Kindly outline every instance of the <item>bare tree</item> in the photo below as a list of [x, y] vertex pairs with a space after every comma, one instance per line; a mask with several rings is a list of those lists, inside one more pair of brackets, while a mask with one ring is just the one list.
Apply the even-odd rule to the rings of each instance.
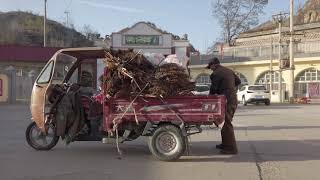
[[295, 14], [301, 13], [303, 9], [304, 5], [305, 4], [301, 2], [303, 1], [297, 1], [299, 2], [295, 2], [294, 13]]
[[93, 34], [94, 32], [94, 31], [90, 25], [85, 24], [82, 29], [81, 32], [84, 36], [85, 35], [87, 39], [89, 38], [90, 34]]
[[85, 24], [82, 29], [81, 32], [82, 34], [86, 36], [86, 38], [90, 40], [94, 40], [98, 38], [100, 38], [101, 35], [95, 30], [93, 30], [93, 28], [89, 25]]
[[220, 25], [223, 30], [224, 41], [230, 45], [232, 44], [232, 40], [236, 37], [242, 32], [249, 30], [253, 26], [258, 25], [258, 19], [259, 15], [263, 13], [263, 9], [268, 2], [268, 0], [215, 0], [215, 2], [212, 2], [212, 8], [213, 16], [218, 19]]

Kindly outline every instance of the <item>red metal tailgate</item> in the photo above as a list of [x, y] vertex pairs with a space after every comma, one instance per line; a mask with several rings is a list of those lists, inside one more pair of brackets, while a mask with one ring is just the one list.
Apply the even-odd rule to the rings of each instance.
[[111, 99], [105, 104], [104, 109], [105, 118], [104, 121], [104, 129], [110, 131], [113, 125], [114, 120], [123, 122], [130, 121], [136, 121], [136, 116], [139, 121], [149, 121], [160, 122], [167, 121], [165, 122], [174, 121], [178, 121], [177, 114], [185, 123], [194, 124], [214, 124], [212, 123], [220, 124], [224, 121], [225, 111], [225, 96], [186, 96], [172, 97], [161, 100], [160, 98], [138, 98], [130, 107], [130, 101], [123, 99]]

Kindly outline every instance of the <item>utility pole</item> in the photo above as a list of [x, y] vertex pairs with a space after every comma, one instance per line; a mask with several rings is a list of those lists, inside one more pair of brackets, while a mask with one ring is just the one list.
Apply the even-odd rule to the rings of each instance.
[[271, 37], [270, 52], [270, 71], [269, 75], [270, 85], [270, 92], [269, 90], [270, 94], [270, 98], [272, 97], [273, 83], [273, 37]]
[[294, 30], [294, 1], [292, 0], [290, 0], [290, 58], [289, 81], [288, 85], [290, 86], [288, 87], [289, 93], [289, 101], [290, 103], [294, 103], [294, 71], [295, 67], [294, 62], [294, 51], [293, 44], [294, 38], [293, 40]]
[[279, 102], [282, 103], [282, 74], [281, 63], [282, 55], [281, 51], [282, 49], [281, 44], [282, 44], [281, 40], [282, 26], [282, 21], [280, 22], [279, 20], [279, 46], [278, 44], [279, 50], [279, 86], [278, 84], [279, 88]]
[[66, 26], [69, 27], [69, 14], [70, 12], [66, 10], [64, 13], [66, 14]]
[[43, 39], [44, 37], [44, 42], [43, 46], [46, 47], [46, 22], [47, 16], [46, 18], [47, 14], [47, 0], [44, 0], [44, 35]]
[[279, 102], [283, 102], [282, 99], [283, 101], [282, 82], [282, 71], [281, 66], [282, 52], [281, 54], [282, 46], [282, 24], [286, 18], [286, 15], [288, 14], [280, 12], [279, 14], [273, 15], [273, 17], [274, 21], [278, 22], [279, 26], [279, 57], [279, 85], [278, 90], [279, 98]]

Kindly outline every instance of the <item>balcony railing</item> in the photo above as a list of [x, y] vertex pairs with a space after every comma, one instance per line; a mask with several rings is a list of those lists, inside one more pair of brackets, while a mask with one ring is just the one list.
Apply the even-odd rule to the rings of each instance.
[[[279, 44], [273, 44], [268, 46], [268, 45], [248, 47], [228, 47], [224, 48], [223, 53], [218, 53], [211, 55], [202, 56], [197, 58], [191, 57], [191, 61], [190, 65], [196, 65], [207, 64], [210, 57], [212, 56], [216, 56], [220, 58], [222, 63], [241, 62], [249, 61], [270, 60], [271, 58], [275, 59], [279, 59]], [[320, 41], [309, 41], [307, 42], [300, 42], [294, 44], [294, 54], [296, 58], [309, 57], [313, 57], [320, 56]], [[289, 58], [289, 48], [288, 44], [282, 44], [281, 51], [281, 58], [284, 59]], [[272, 53], [270, 52], [272, 48]]]

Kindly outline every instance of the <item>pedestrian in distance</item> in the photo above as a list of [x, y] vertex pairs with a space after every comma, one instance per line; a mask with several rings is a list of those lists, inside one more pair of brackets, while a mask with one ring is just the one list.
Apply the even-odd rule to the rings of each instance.
[[213, 71], [210, 77], [211, 80], [210, 95], [214, 95], [216, 94], [225, 96], [227, 101], [226, 104], [225, 118], [225, 122], [222, 128], [221, 133], [222, 143], [216, 146], [217, 149], [220, 149], [220, 154], [237, 154], [238, 152], [232, 121], [234, 114], [237, 108], [238, 103], [236, 94], [237, 88], [241, 83], [241, 81], [237, 75], [231, 70], [221, 65], [218, 58], [214, 57], [210, 61], [207, 67]]

